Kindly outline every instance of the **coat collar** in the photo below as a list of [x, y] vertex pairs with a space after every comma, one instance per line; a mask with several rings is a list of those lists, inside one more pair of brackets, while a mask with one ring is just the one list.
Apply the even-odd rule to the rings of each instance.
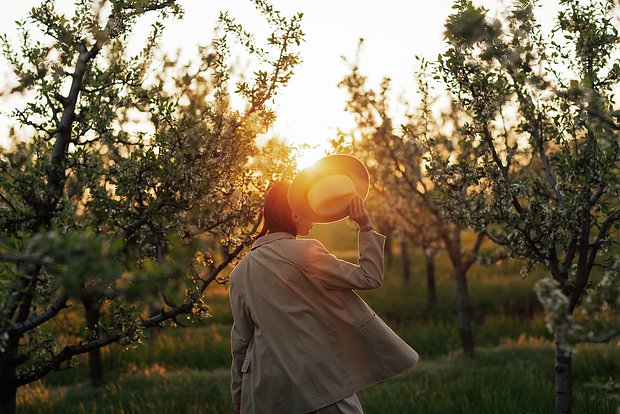
[[284, 239], [296, 239], [296, 236], [286, 232], [277, 232], [273, 233], [270, 233], [257, 239], [250, 250], [253, 250], [265, 244], [267, 244], [277, 240]]

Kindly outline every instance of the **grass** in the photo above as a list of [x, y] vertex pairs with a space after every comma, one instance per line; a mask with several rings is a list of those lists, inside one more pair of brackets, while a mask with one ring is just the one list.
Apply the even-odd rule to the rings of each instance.
[[[422, 256], [412, 252], [412, 280], [405, 285], [400, 274], [401, 264], [398, 255], [387, 270], [383, 288], [359, 293], [399, 334], [419, 352], [422, 359], [416, 368], [398, 377], [358, 392], [366, 414], [415, 413], [507, 413], [548, 413], [554, 410], [553, 346], [532, 287], [541, 274], [534, 274], [524, 280], [519, 277], [519, 263], [507, 262], [491, 267], [474, 267], [468, 276], [476, 351], [475, 359], [463, 358], [456, 328], [455, 289], [447, 259], [440, 254], [437, 259], [437, 306], [433, 314], [427, 310]], [[209, 320], [189, 327], [154, 332], [144, 345], [124, 352], [118, 345], [103, 350], [107, 386], [97, 389], [89, 387], [84, 355], [79, 359], [80, 365], [73, 369], [50, 374], [43, 380], [19, 390], [17, 411], [23, 414], [74, 413], [153, 413], [227, 413], [232, 411], [229, 392], [230, 340], [231, 316], [226, 286], [210, 287], [207, 296], [214, 316]], [[601, 345], [579, 346], [573, 358], [573, 413], [615, 414], [618, 402], [609, 398], [591, 383], [617, 379], [620, 373], [620, 342]], [[336, 223], [344, 238], [337, 237], [337, 233], [315, 228], [316, 234], [331, 250], [335, 243], [343, 247], [340, 257], [352, 254], [356, 241], [343, 223]]]
[[[550, 342], [533, 342], [509, 343], [493, 348], [480, 348], [473, 360], [464, 359], [460, 354], [422, 360], [416, 368], [396, 378], [359, 392], [366, 414], [405, 413], [504, 413], [509, 414], [553, 412], [553, 350]], [[156, 413], [161, 414], [194, 413], [217, 414], [231, 412], [229, 392], [229, 373], [227, 369], [205, 370], [186, 368], [168, 369], [156, 364], [134, 371], [126, 372], [102, 389], [94, 389], [82, 383], [71, 386], [52, 387], [43, 383], [34, 384], [20, 393], [19, 413], [26, 414], [71, 413]], [[585, 386], [594, 373], [612, 375], [620, 370], [620, 351], [616, 345], [581, 348], [574, 356], [574, 413], [614, 414], [614, 403], [597, 390]]]
[[[188, 368], [205, 371], [230, 366], [231, 361], [230, 348], [230, 326], [224, 326], [211, 323], [187, 328], [170, 329], [165, 331], [150, 331], [149, 336], [144, 345], [126, 350], [115, 344], [103, 350], [104, 373], [108, 381], [113, 381], [116, 377], [130, 373], [137, 373], [149, 367], [159, 367], [165, 371]], [[78, 358], [79, 365], [73, 369], [50, 373], [43, 381], [50, 386], [65, 386], [79, 384], [85, 381], [88, 376], [85, 354]]]
[[[446, 357], [431, 361], [427, 366], [421, 363], [419, 368], [389, 382], [378, 385], [360, 393], [361, 401], [367, 413], [500, 413], [553, 413], [554, 406], [552, 366], [553, 350], [549, 344], [525, 345], [511, 345], [479, 350], [475, 360], [466, 360], [459, 356]], [[594, 393], [577, 380], [583, 380], [585, 367], [580, 361], [598, 354], [597, 360], [606, 365], [620, 356], [618, 349], [610, 346], [609, 354], [601, 355], [600, 350], [585, 352], [575, 357], [574, 413], [614, 413], [614, 405], [601, 394]]]
[[56, 387], [52, 390], [41, 384], [31, 386], [20, 398], [19, 413], [82, 413], [86, 414], [147, 413], [222, 413], [231, 411], [231, 407], [228, 388], [229, 380], [228, 371], [222, 369], [211, 371], [184, 369], [169, 371], [157, 365], [144, 368], [138, 372], [121, 375], [113, 382], [101, 389], [95, 389], [83, 383], [68, 387]]

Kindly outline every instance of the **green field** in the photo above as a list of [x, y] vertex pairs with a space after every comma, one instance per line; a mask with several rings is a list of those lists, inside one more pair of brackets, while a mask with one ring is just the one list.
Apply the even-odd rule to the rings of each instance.
[[[438, 256], [437, 284], [438, 304], [435, 315], [429, 315], [426, 307], [423, 262], [415, 252], [412, 256], [412, 279], [408, 285], [403, 284], [398, 255], [386, 274], [384, 286], [380, 289], [361, 293], [365, 300], [410, 344], [421, 354], [421, 360], [416, 368], [396, 378], [361, 391], [359, 395], [367, 414], [412, 413], [551, 413], [554, 406], [553, 344], [547, 331], [532, 287], [539, 274], [533, 274], [523, 281], [519, 276], [519, 264], [514, 262], [488, 267], [475, 267], [470, 274], [470, 291], [475, 322], [474, 331], [477, 349], [474, 359], [463, 358], [455, 325], [455, 288], [444, 256]], [[18, 391], [18, 413], [170, 413], [232, 413], [229, 392], [229, 333], [232, 320], [225, 286], [215, 286], [208, 294], [214, 316], [208, 321], [186, 328], [152, 332], [144, 345], [127, 351], [115, 346], [105, 350], [106, 385], [98, 390], [89, 386], [84, 362], [72, 369], [54, 373], [41, 381]], [[579, 346], [573, 358], [573, 383], [574, 413], [616, 414], [619, 402], [609, 398], [595, 384], [618, 378], [620, 371], [620, 342], [610, 344]], [[329, 228], [317, 228], [314, 234], [330, 248], [340, 248], [340, 257], [349, 257], [356, 244], [352, 233], [341, 224], [336, 233], [329, 233]]]

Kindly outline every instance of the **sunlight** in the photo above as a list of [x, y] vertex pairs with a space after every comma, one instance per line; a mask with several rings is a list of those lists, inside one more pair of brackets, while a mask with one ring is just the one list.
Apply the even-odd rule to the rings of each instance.
[[295, 157], [296, 165], [296, 170], [300, 171], [307, 167], [312, 165], [320, 159], [326, 156], [325, 149], [318, 146], [315, 147], [303, 148], [296, 150], [297, 153]]

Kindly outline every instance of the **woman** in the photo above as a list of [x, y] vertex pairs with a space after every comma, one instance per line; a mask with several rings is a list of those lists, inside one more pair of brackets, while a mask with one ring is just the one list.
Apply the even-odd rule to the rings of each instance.
[[257, 240], [250, 251], [232, 271], [230, 281], [230, 298], [234, 321], [231, 337], [233, 358], [231, 391], [235, 410], [244, 414], [363, 413], [356, 391], [405, 371], [417, 362], [418, 355], [387, 326], [352, 289], [378, 289], [383, 281], [383, 249], [385, 237], [373, 231], [371, 221], [359, 195], [348, 206], [349, 217], [359, 225], [359, 266], [340, 260], [328, 252], [319, 241], [295, 237], [308, 235], [313, 223], [292, 211], [287, 200], [288, 184], [278, 183], [270, 189], [264, 203], [264, 218], [267, 234]]

